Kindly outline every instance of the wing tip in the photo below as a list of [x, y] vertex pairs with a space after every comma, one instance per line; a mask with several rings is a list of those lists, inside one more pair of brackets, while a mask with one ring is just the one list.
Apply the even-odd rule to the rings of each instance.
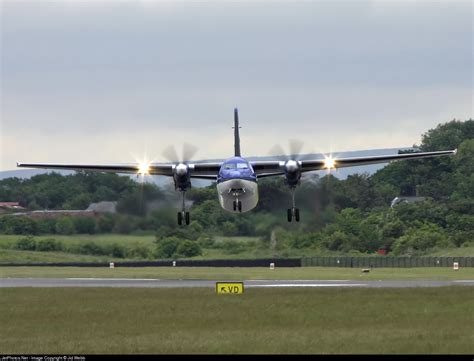
[[456, 149], [455, 149], [452, 151], [453, 155], [456, 155], [458, 151], [457, 147]]

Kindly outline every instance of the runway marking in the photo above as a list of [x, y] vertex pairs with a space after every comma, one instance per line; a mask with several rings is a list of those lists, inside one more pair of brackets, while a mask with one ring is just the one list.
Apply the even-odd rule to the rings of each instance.
[[160, 279], [148, 279], [128, 278], [67, 278], [68, 280], [89, 281], [114, 281], [160, 281]]
[[288, 279], [283, 280], [279, 279], [249, 279], [251, 280], [246, 280], [247, 282], [250, 281], [269, 282], [292, 282], [296, 281], [301, 282], [348, 282], [352, 280], [335, 280], [315, 279], [305, 279], [307, 280], [301, 279], [292, 279], [288, 280]]
[[455, 280], [452, 282], [474, 282], [474, 280]]
[[362, 286], [367, 286], [367, 284], [265, 284], [263, 285], [246, 285], [246, 287], [343, 287]]

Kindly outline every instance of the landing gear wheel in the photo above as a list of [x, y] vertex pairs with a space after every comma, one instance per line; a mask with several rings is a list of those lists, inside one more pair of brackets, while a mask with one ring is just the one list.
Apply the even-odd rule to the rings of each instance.
[[177, 215], [178, 225], [182, 226], [180, 225], [182, 225], [183, 217], [182, 212], [178, 212]]
[[240, 201], [237, 202], [238, 210], [241, 214], [242, 210], [242, 202]]
[[292, 220], [292, 211], [293, 210], [289, 209], [287, 211], [287, 216], [288, 222], [291, 222]]
[[299, 222], [300, 221], [300, 217], [299, 210], [298, 208], [293, 209], [296, 211], [294, 213], [296, 222]]
[[233, 211], [236, 211], [237, 209], [237, 203], [234, 199], [233, 204]]
[[185, 221], [186, 225], [189, 225], [190, 223], [190, 214], [191, 213], [187, 212], [185, 214]]

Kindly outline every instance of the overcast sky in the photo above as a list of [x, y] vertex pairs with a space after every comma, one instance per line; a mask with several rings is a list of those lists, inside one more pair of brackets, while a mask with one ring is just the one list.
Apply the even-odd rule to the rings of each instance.
[[422, 132], [454, 118], [465, 120], [473, 116], [473, 6], [471, 1], [232, 1], [88, 1], [74, 0], [52, 1], [1, 1], [1, 170], [15, 169], [15, 161], [35, 162], [129, 163], [147, 151], [148, 157], [163, 162], [162, 151], [172, 143], [180, 149], [183, 141], [199, 146], [198, 159], [229, 157], [233, 151], [233, 107], [239, 107], [243, 156], [267, 155], [274, 144], [279, 143], [286, 147], [290, 138], [305, 141], [305, 153], [403, 147], [419, 143]]

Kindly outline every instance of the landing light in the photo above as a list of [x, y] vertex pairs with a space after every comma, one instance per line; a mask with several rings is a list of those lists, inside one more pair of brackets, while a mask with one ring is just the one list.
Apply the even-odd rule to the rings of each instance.
[[138, 174], [143, 176], [145, 175], [149, 175], [150, 169], [150, 164], [147, 162], [140, 162], [138, 166]]
[[336, 160], [334, 159], [330, 156], [325, 156], [324, 163], [324, 168], [325, 168], [329, 170], [337, 168], [336, 167]]

